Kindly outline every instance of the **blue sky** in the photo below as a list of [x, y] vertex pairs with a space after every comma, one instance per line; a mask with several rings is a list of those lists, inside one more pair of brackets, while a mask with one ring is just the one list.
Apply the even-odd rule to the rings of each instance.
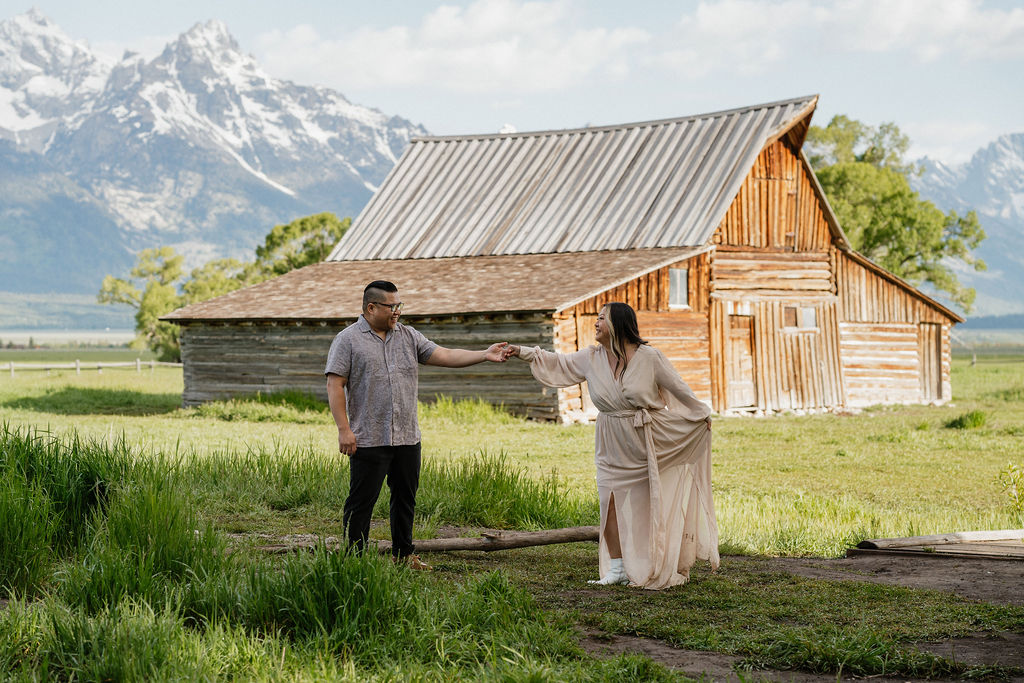
[[[681, 116], [816, 93], [821, 96], [814, 123], [822, 125], [839, 112], [872, 124], [893, 121], [912, 138], [912, 156], [928, 155], [948, 163], [964, 162], [975, 150], [1005, 133], [1024, 130], [1024, 2], [973, 0], [707, 0], [700, 2], [593, 0], [494, 0], [347, 2], [337, 0], [261, 1], [36, 0], [35, 6], [73, 38], [117, 57], [128, 48], [150, 55], [195, 23], [219, 18], [271, 76], [337, 88], [351, 100], [411, 119], [436, 134], [493, 132], [509, 124], [519, 131], [605, 124]], [[32, 4], [0, 0], [0, 19], [29, 10]]]

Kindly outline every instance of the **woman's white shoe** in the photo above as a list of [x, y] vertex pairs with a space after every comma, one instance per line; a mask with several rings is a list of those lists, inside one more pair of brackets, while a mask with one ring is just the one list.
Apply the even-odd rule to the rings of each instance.
[[619, 585], [628, 584], [630, 581], [625, 571], [622, 558], [611, 558], [608, 573], [599, 580], [588, 580], [588, 584], [601, 585]]

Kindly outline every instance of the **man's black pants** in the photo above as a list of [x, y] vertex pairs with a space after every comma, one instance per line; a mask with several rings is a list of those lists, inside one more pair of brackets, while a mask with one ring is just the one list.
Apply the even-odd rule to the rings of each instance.
[[418, 488], [421, 462], [421, 444], [400, 446], [359, 447], [350, 458], [350, 490], [344, 505], [343, 523], [350, 548], [364, 550], [368, 537], [372, 512], [386, 477], [390, 491], [390, 523], [392, 539], [392, 554], [398, 557], [405, 557], [413, 552], [412, 534], [416, 492]]

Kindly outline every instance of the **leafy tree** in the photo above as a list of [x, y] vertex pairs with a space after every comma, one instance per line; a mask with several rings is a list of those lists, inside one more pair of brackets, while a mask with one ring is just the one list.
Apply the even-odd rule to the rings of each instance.
[[183, 298], [183, 305], [201, 302], [231, 292], [259, 281], [255, 276], [255, 272], [251, 263], [244, 263], [232, 258], [213, 260], [191, 271], [189, 279], [182, 284]]
[[183, 257], [170, 247], [143, 249], [139, 254], [136, 265], [126, 280], [109, 275], [104, 278], [97, 298], [100, 303], [126, 304], [136, 308], [136, 337], [130, 345], [134, 348], [150, 348], [156, 352], [160, 360], [175, 361], [180, 360], [180, 348], [177, 326], [158, 319], [182, 304], [176, 286], [182, 274]]
[[973, 210], [962, 216], [953, 211], [945, 214], [932, 203], [923, 199], [910, 187], [909, 176], [920, 171], [904, 159], [910, 140], [892, 123], [884, 123], [876, 128], [841, 115], [833, 118], [825, 129], [813, 125], [808, 134], [809, 157], [824, 190], [854, 249], [916, 286], [927, 281], [969, 312], [975, 297], [975, 290], [962, 286], [953, 269], [953, 263], [958, 261], [976, 270], [985, 270], [985, 263], [972, 253], [986, 236]]
[[332, 213], [326, 212], [294, 220], [289, 224], [275, 226], [267, 235], [263, 245], [257, 247], [254, 268], [263, 279], [276, 276], [304, 266], [323, 261], [347, 230], [351, 223], [351, 218], [340, 219]]

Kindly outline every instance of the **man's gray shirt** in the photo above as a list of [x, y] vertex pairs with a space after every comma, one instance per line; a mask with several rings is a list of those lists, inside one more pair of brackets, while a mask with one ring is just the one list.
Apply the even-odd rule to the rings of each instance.
[[383, 341], [361, 315], [357, 321], [337, 334], [331, 345], [324, 374], [335, 374], [346, 378], [346, 402], [349, 421], [356, 438], [357, 449], [363, 447], [412, 445], [421, 442], [417, 416], [418, 363], [425, 363], [438, 346], [413, 328], [397, 323], [393, 330], [388, 331]]

